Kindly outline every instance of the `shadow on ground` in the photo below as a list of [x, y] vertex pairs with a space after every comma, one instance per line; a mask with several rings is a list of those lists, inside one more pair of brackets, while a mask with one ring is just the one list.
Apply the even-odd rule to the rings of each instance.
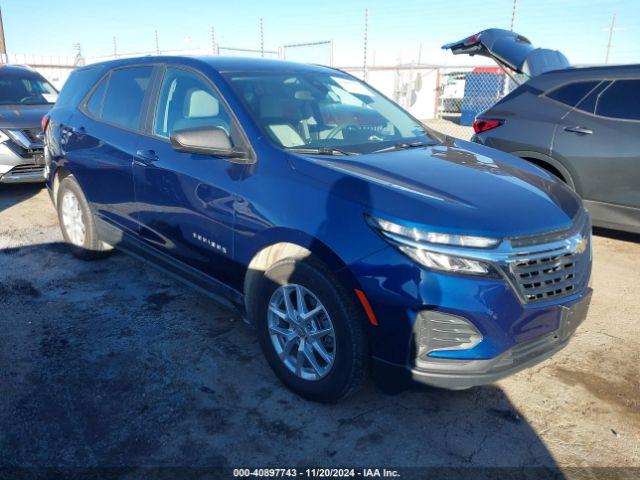
[[44, 184], [36, 183], [38, 184], [0, 184], [0, 212], [5, 210], [38, 194], [45, 187]]
[[620, 231], [602, 228], [598, 227], [593, 227], [593, 234], [596, 235], [612, 239], [635, 243], [640, 243], [640, 234]]
[[491, 386], [458, 392], [416, 388], [391, 396], [371, 385], [339, 405], [323, 405], [306, 402], [286, 390], [269, 370], [253, 332], [235, 314], [124, 255], [114, 255], [100, 262], [84, 263], [72, 258], [64, 244], [53, 242], [0, 251], [0, 392], [0, 467], [159, 467], [334, 466], [508, 467], [541, 466], [539, 479], [562, 476], [547, 448], [499, 387]]

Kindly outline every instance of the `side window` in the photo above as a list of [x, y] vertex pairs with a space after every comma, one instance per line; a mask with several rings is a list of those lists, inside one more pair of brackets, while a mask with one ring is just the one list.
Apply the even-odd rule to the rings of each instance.
[[150, 83], [150, 79], [153, 67], [149, 66], [141, 67], [130, 67], [117, 69], [111, 72], [102, 104], [102, 111], [101, 116], [102, 120], [130, 129], [139, 129], [141, 114], [146, 91]]
[[640, 80], [615, 80], [611, 86], [601, 93], [598, 100], [596, 108], [596, 115], [612, 118], [634, 120], [640, 120]]
[[568, 84], [560, 87], [545, 95], [570, 107], [576, 106], [600, 81], [586, 81], [584, 82], [577, 82]]
[[88, 112], [96, 118], [100, 118], [102, 113], [102, 108], [104, 95], [109, 78], [109, 75], [108, 75], [102, 79], [99, 85], [95, 89], [92, 94], [86, 105]]
[[230, 136], [232, 123], [230, 115], [216, 93], [207, 81], [195, 73], [181, 68], [170, 67], [166, 69], [159, 95], [154, 125], [154, 134], [168, 139], [173, 131], [201, 127], [219, 127], [224, 129]]

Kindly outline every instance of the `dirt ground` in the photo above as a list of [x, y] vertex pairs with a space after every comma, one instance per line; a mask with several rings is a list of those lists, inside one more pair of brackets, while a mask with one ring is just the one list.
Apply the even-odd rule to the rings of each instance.
[[536, 467], [540, 477], [571, 478], [586, 472], [599, 479], [622, 472], [631, 479], [640, 472], [640, 236], [601, 232], [594, 238], [594, 296], [588, 317], [569, 346], [553, 358], [494, 385], [456, 392], [417, 387], [391, 396], [372, 384], [340, 405], [324, 406], [302, 400], [283, 387], [271, 372], [261, 354], [253, 331], [231, 312], [124, 254], [115, 254], [100, 262], [84, 263], [73, 258], [62, 243], [56, 217], [46, 191], [38, 186], [0, 186], [0, 468], [22, 467], [285, 466], [508, 467], [524, 472], [520, 467]]

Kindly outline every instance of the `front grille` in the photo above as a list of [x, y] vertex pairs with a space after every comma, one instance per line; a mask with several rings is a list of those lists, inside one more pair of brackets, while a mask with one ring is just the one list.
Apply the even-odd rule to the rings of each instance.
[[535, 302], [568, 295], [575, 291], [579, 284], [578, 276], [579, 256], [575, 253], [564, 253], [562, 254], [525, 261], [516, 261], [510, 264], [511, 272], [517, 283], [523, 298], [528, 302]]
[[31, 143], [40, 145], [43, 143], [43, 139], [40, 137], [43, 131], [39, 128], [31, 128], [29, 129], [23, 129], [21, 130], [22, 132], [27, 138]]
[[17, 174], [38, 173], [43, 173], [44, 165], [28, 164], [20, 165], [13, 168], [7, 175]]
[[564, 230], [562, 235], [557, 231], [535, 236], [539, 241], [553, 239], [552, 243], [538, 243], [535, 247], [531, 245], [532, 236], [526, 237], [525, 241], [512, 239], [512, 245], [517, 244], [520, 248], [524, 244], [528, 245], [527, 252], [517, 254], [508, 262], [508, 273], [515, 285], [522, 300], [526, 303], [542, 302], [570, 295], [586, 286], [590, 272], [591, 258], [590, 234], [591, 226], [586, 214], [579, 217], [571, 228]]

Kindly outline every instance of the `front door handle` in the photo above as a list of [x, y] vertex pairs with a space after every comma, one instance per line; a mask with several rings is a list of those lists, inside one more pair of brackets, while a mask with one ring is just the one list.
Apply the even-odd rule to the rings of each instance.
[[159, 158], [155, 151], [150, 149], [145, 150], [137, 150], [136, 155], [134, 158], [134, 164], [141, 166], [150, 166], [155, 162], [159, 160]]
[[593, 134], [593, 131], [587, 128], [579, 126], [572, 126], [574, 127], [566, 126], [568, 127], [564, 127], [564, 130], [568, 132], [576, 133], [582, 135], [588, 135]]

